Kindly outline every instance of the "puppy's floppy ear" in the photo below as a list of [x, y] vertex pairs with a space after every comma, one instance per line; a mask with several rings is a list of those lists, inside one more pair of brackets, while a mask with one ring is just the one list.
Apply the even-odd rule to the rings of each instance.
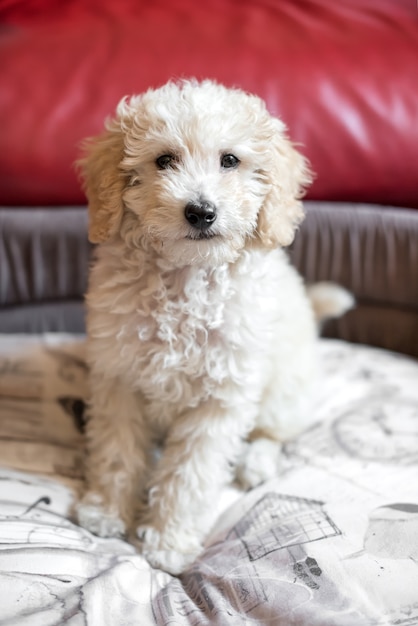
[[257, 232], [263, 244], [268, 247], [286, 246], [292, 243], [296, 229], [304, 217], [303, 207], [300, 199], [303, 195], [305, 187], [313, 180], [307, 161], [293, 146], [284, 133], [284, 126], [278, 119], [270, 118], [272, 133], [269, 149], [270, 164], [265, 172], [270, 188], [258, 216]]
[[123, 174], [119, 167], [123, 157], [124, 147], [124, 138], [120, 123], [115, 120], [107, 123], [105, 131], [100, 135], [86, 141], [84, 145], [86, 156], [77, 163], [82, 176], [89, 207], [89, 240], [93, 243], [102, 243], [115, 234], [119, 228], [123, 211], [122, 194], [125, 182]]

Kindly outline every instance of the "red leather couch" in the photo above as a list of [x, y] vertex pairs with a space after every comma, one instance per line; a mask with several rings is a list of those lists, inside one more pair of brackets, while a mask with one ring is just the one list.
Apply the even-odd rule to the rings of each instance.
[[265, 99], [270, 110], [285, 120], [291, 137], [310, 160], [317, 177], [307, 197], [307, 216], [291, 252], [294, 261], [309, 281], [328, 279], [340, 282], [356, 293], [357, 309], [326, 328], [328, 334], [418, 355], [418, 14], [415, 0], [209, 0], [199, 3], [189, 0], [4, 0], [0, 5], [0, 322], [0, 332], [30, 332], [48, 330], [83, 330], [83, 297], [90, 250], [87, 240], [85, 200], [73, 166], [82, 139], [99, 131], [121, 97], [179, 77], [212, 78], [256, 93]]

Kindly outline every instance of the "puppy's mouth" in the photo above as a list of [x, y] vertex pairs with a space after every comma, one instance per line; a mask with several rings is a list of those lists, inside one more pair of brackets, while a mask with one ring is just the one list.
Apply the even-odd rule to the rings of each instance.
[[194, 233], [190, 233], [186, 235], [186, 239], [191, 241], [195, 241], [210, 240], [215, 238], [219, 236], [217, 233], [208, 231], [201, 231]]

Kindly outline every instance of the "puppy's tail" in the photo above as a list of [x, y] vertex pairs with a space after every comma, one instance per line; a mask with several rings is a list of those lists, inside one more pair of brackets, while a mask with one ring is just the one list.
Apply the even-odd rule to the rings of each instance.
[[351, 292], [336, 284], [331, 282], [319, 282], [311, 285], [307, 286], [307, 293], [313, 309], [317, 323], [320, 325], [328, 319], [339, 317], [355, 306], [355, 299]]

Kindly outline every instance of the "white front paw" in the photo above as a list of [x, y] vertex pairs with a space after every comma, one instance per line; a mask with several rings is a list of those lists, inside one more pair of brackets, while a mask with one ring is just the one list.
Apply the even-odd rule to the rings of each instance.
[[171, 574], [178, 575], [187, 569], [195, 560], [202, 550], [201, 545], [197, 542], [187, 542], [188, 545], [179, 546], [174, 549], [167, 545], [163, 535], [154, 528], [150, 526], [139, 526], [137, 529], [137, 535], [141, 543], [142, 553], [151, 566], [165, 571]]
[[237, 466], [236, 473], [236, 477], [241, 486], [245, 489], [250, 489], [255, 487], [262, 483], [279, 475], [281, 463], [281, 445], [274, 441], [265, 438], [261, 438], [247, 444], [244, 454]]
[[80, 503], [76, 506], [76, 512], [79, 524], [88, 530], [92, 533], [101, 537], [124, 537], [126, 530], [124, 522], [120, 519], [116, 513], [108, 509], [103, 505], [101, 497], [96, 494], [87, 494]]

